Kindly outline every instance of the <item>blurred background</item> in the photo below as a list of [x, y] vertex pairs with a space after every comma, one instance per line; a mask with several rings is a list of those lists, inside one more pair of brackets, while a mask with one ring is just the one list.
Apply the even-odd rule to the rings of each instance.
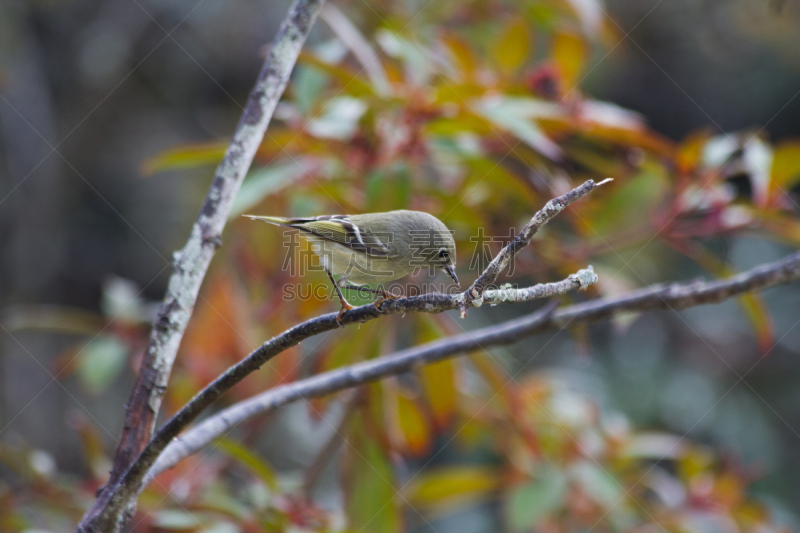
[[[553, 195], [588, 178], [614, 177], [616, 182], [557, 221], [521, 257], [508, 281], [522, 284], [559, 279], [591, 262], [601, 281], [586, 298], [615, 295], [651, 283], [728, 275], [782, 257], [800, 244], [797, 200], [800, 118], [800, 4], [793, 0], [611, 0], [452, 2], [333, 2], [381, 58], [375, 66], [361, 65], [339, 37], [350, 30], [335, 19], [318, 21], [234, 213], [304, 215], [410, 207], [439, 215], [459, 238], [459, 278], [472, 282], [478, 229], [504, 237]], [[448, 366], [439, 377], [406, 376], [348, 398], [293, 406], [234, 435], [244, 443], [207, 456], [145, 494], [134, 530], [248, 531], [246, 521], [276, 530], [293, 527], [425, 531], [648, 529], [664, 523], [691, 530], [747, 530], [756, 524], [795, 528], [800, 488], [799, 289], [795, 283], [752, 298], [678, 312], [654, 312], [541, 336]], [[171, 254], [182, 246], [275, 31], [288, 9], [288, 2], [176, 0], [30, 1], [0, 3], [0, 531], [70, 530], [107, 471], [153, 310], [165, 291]], [[279, 271], [286, 255], [279, 232], [232, 218], [179, 356], [165, 408], [171, 413], [204, 384], [274, 333], [336, 305], [323, 301], [284, 302], [281, 287], [298, 281]], [[229, 404], [278, 383], [444, 335], [501, 321], [536, 307], [475, 309], [465, 322], [454, 317], [397, 317], [353, 331], [331, 332], [243, 383], [226, 400]], [[251, 494], [247, 510], [214, 510], [199, 496], [203, 479], [220, 479], [219, 493], [238, 503], [251, 475], [229, 464], [255, 453], [281, 479], [261, 506]], [[588, 435], [603, 444], [602, 463], [620, 484], [572, 469], [569, 487], [541, 463], [564, 465], [590, 452], [571, 450]], [[515, 395], [484, 420], [476, 402], [492, 396], [492, 376], [514, 376], [521, 389], [555, 410], [521, 400], [524, 423], [511, 416]], [[679, 481], [638, 485], [628, 463], [607, 451], [634, 434], [642, 436], [641, 463]], [[315, 505], [285, 496], [296, 493], [325, 442], [338, 430], [356, 444], [336, 447], [313, 489]], [[384, 497], [384, 488], [370, 489], [376, 471], [406, 491], [399, 502], [391, 491], [364, 520], [365, 499]], [[528, 424], [539, 442], [488, 442], [506, 425]], [[569, 440], [548, 442], [546, 425], [568, 428]], [[360, 414], [362, 403], [386, 410], [384, 423]], [[555, 491], [564, 504], [529, 510]], [[666, 436], [693, 443], [690, 451], [663, 445]], [[438, 400], [428, 380], [453, 386]], [[669, 509], [689, 509], [680, 521], [668, 522]], [[373, 466], [365, 471], [348, 450]]]

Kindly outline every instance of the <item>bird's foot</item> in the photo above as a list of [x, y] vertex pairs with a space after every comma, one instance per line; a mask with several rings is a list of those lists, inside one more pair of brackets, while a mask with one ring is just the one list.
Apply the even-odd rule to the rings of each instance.
[[340, 311], [337, 316], [336, 321], [339, 327], [344, 327], [344, 326], [341, 320], [344, 313], [344, 312], [355, 308], [355, 307], [349, 304], [350, 303], [343, 302]]
[[393, 294], [387, 291], [381, 291], [380, 295], [381, 299], [375, 302], [374, 303], [375, 308], [380, 311], [380, 308], [383, 303], [388, 300], [393, 300], [399, 298], [400, 296], [393, 295]]

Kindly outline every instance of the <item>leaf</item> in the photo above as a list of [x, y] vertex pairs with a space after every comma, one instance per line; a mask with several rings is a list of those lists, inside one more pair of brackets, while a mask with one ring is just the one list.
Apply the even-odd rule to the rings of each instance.
[[543, 519], [559, 510], [566, 502], [568, 486], [568, 479], [566, 475], [554, 466], [549, 464], [545, 464], [540, 467], [535, 479], [527, 484], [512, 489], [505, 503], [505, 512], [511, 531], [528, 531], [535, 530], [539, 522]]
[[221, 438], [214, 441], [215, 448], [225, 453], [246, 467], [266, 484], [272, 491], [279, 491], [279, 485], [278, 478], [270, 465], [261, 457], [238, 442], [228, 438]]
[[485, 499], [488, 494], [499, 489], [501, 482], [501, 477], [497, 469], [487, 466], [458, 466], [434, 468], [425, 470], [416, 475], [404, 491], [408, 499], [413, 506], [423, 509], [442, 508], [450, 508], [467, 504], [479, 500]]
[[410, 41], [387, 29], [381, 29], [376, 32], [375, 37], [382, 48], [389, 56], [400, 59], [403, 63], [405, 70], [405, 77], [415, 85], [424, 86], [428, 85], [433, 73], [433, 60], [428, 54], [426, 49], [419, 45]]
[[564, 86], [568, 92], [577, 87], [578, 79], [586, 61], [588, 52], [585, 44], [583, 40], [577, 36], [571, 33], [556, 33], [553, 38], [551, 52], [551, 56], [556, 65], [561, 75], [564, 82]]
[[183, 510], [158, 509], [150, 512], [152, 519], [152, 523], [155, 527], [168, 530], [195, 530], [203, 525], [194, 514]]
[[662, 461], [666, 459], [678, 460], [687, 452], [687, 446], [682, 439], [677, 436], [666, 433], [661, 433], [651, 432], [649, 433], [640, 433], [632, 436], [624, 445], [620, 451], [620, 455], [627, 458], [646, 459], [650, 459], [656, 461]]
[[777, 187], [787, 189], [794, 187], [800, 180], [800, 140], [790, 140], [776, 145], [772, 162], [771, 171], [771, 180], [773, 187]]
[[369, 176], [366, 181], [367, 212], [382, 212], [408, 208], [412, 193], [412, 179], [405, 165], [399, 164], [389, 169], [384, 168], [378, 169]]
[[513, 134], [520, 140], [541, 154], [556, 162], [562, 159], [563, 154], [559, 146], [549, 139], [537, 124], [533, 122], [532, 117], [547, 116], [557, 109], [555, 105], [530, 98], [484, 98], [475, 105], [476, 111], [489, 121]]
[[[456, 412], [457, 406], [456, 373], [456, 364], [454, 360], [450, 359], [431, 364], [421, 366], [418, 371], [425, 397], [433, 413], [436, 424], [439, 430], [443, 429], [449, 424]], [[444, 336], [444, 332], [438, 327], [434, 321], [424, 316], [418, 316], [414, 318], [417, 326], [416, 344], [418, 345], [432, 341]]]
[[646, 163], [636, 176], [608, 191], [602, 201], [576, 206], [581, 210], [580, 229], [587, 238], [604, 240], [604, 236], [609, 235], [616, 231], [627, 230], [634, 225], [650, 224], [651, 215], [656, 211], [670, 185], [669, 178], [661, 165]]
[[379, 533], [391, 533], [402, 530], [401, 514], [395, 496], [395, 478], [392, 466], [387, 456], [376, 440], [369, 435], [362, 416], [354, 416], [352, 424], [353, 428], [349, 441], [352, 446], [347, 447], [347, 463], [344, 469], [346, 477], [346, 508], [349, 528], [353, 531], [367, 531]]
[[676, 155], [676, 161], [679, 173], [688, 173], [694, 170], [701, 164], [703, 151], [704, 147], [710, 136], [708, 130], [702, 130], [692, 133], [685, 139], [681, 142]]
[[123, 368], [127, 357], [128, 349], [117, 337], [104, 335], [94, 339], [79, 353], [77, 374], [82, 384], [90, 394], [100, 394], [112, 385]]
[[204, 144], [179, 146], [165, 151], [143, 162], [141, 171], [147, 177], [159, 171], [189, 168], [218, 164], [223, 157], [228, 146], [228, 142], [214, 142]]
[[306, 51], [301, 51], [298, 57], [298, 64], [311, 66], [325, 73], [338, 82], [342, 89], [340, 90], [354, 97], [362, 97], [375, 95], [373, 89], [369, 82], [360, 75], [360, 73], [353, 71], [346, 67], [328, 63], [315, 55]]
[[588, 461], [582, 461], [573, 465], [570, 472], [571, 478], [578, 483], [578, 484], [589, 497], [607, 510], [609, 510], [618, 505], [624, 497], [625, 493], [620, 483], [610, 474], [599, 466]]
[[425, 365], [419, 370], [425, 396], [434, 415], [437, 427], [442, 430], [449, 424], [456, 412], [457, 407], [456, 374], [456, 363], [452, 360], [446, 360], [429, 365]]
[[[774, 325], [768, 308], [761, 294], [747, 293], [742, 295], [737, 299], [753, 328], [756, 335], [759, 354], [767, 354], [775, 343]], [[706, 270], [719, 278], [729, 278], [737, 273], [734, 269], [700, 244], [687, 240], [678, 242], [670, 242], [671, 245], [690, 258]]]
[[531, 44], [528, 28], [524, 21], [520, 19], [510, 21], [501, 37], [492, 44], [490, 52], [495, 63], [506, 73], [511, 73], [518, 69], [526, 60], [530, 56]]
[[[176, 146], [146, 160], [142, 165], [142, 174], [148, 176], [157, 172], [201, 167], [205, 166], [216, 165], [221, 161], [228, 147], [228, 142], [212, 141], [214, 142]], [[303, 140], [309, 138], [291, 129], [271, 128], [264, 138], [256, 153], [256, 158], [264, 159], [282, 151], [291, 145], [295, 145], [295, 149], [300, 153], [305, 148]]]
[[306, 166], [301, 162], [292, 161], [288, 163], [271, 165], [257, 170], [251, 171], [245, 179], [234, 201], [229, 218], [238, 217], [260, 203], [267, 197], [283, 189], [306, 172]]
[[446, 34], [439, 39], [445, 46], [451, 54], [457, 71], [467, 74], [466, 79], [475, 71], [478, 61], [473, 51], [468, 42], [453, 34]]
[[395, 412], [389, 415], [396, 418], [397, 427], [403, 440], [401, 446], [407, 454], [417, 457], [428, 455], [433, 444], [433, 437], [427, 418], [414, 399], [408, 397], [397, 387], [387, 387], [396, 394], [390, 395], [390, 401], [394, 400]]
[[570, 5], [577, 15], [581, 22], [582, 29], [585, 35], [591, 39], [597, 38], [603, 19], [603, 7], [599, 0], [567, 0]]
[[321, 115], [314, 118], [307, 123], [305, 131], [315, 137], [321, 139], [348, 140], [357, 132], [358, 122], [367, 110], [368, 106], [363, 100], [350, 96], [337, 96], [326, 103]]
[[770, 186], [770, 175], [773, 158], [772, 148], [763, 141], [757, 138], [752, 138], [743, 148], [743, 155], [742, 159], [743, 165], [748, 174], [751, 185], [753, 200], [758, 207], [765, 207], [767, 203]]
[[321, 96], [327, 85], [329, 78], [325, 71], [314, 66], [308, 65], [298, 65], [295, 69], [293, 78], [292, 92], [297, 109], [302, 115], [307, 115], [311, 112], [314, 105]]
[[[190, 320], [180, 348], [180, 359], [195, 385], [200, 386], [210, 382], [228, 367], [230, 363], [241, 360], [256, 344], [243, 335], [252, 333], [248, 321], [246, 297], [237, 281], [223, 269], [217, 269], [214, 275], [208, 279], [200, 295], [194, 312]], [[170, 407], [188, 400], [175, 395], [171, 388], [169, 397]], [[183, 390], [184, 394], [195, 391]]]

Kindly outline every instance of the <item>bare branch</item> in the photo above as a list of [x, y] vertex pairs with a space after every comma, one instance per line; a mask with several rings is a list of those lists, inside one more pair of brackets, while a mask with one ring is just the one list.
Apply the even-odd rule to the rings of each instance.
[[[162, 451], [207, 407], [235, 385], [278, 354], [310, 337], [340, 327], [337, 321], [338, 313], [330, 313], [309, 320], [290, 329], [271, 339], [213, 381], [197, 394], [159, 429], [123, 478], [121, 483], [139, 485]], [[388, 315], [415, 312], [437, 313], [460, 308], [463, 304], [464, 294], [450, 295], [438, 293], [432, 293], [419, 296], [385, 301], [378, 310], [372, 303], [344, 312], [341, 321], [343, 325], [367, 321]], [[506, 289], [487, 292], [488, 302], [523, 302], [585, 288], [586, 284], [594, 283], [597, 279], [592, 270], [587, 269], [556, 283], [543, 284], [525, 289]]]
[[185, 457], [198, 451], [242, 422], [297, 400], [323, 396], [404, 372], [418, 366], [428, 364], [482, 347], [511, 344], [525, 337], [547, 330], [597, 321], [611, 316], [615, 313], [659, 309], [679, 309], [706, 304], [717, 303], [736, 295], [789, 283], [800, 279], [800, 253], [796, 253], [776, 262], [760, 266], [726, 280], [675, 283], [648, 287], [618, 298], [604, 298], [565, 307], [555, 311], [550, 307], [507, 322], [443, 339], [277, 387], [255, 397], [238, 403], [205, 420], [172, 442], [163, 452], [147, 476], [147, 483], [158, 474], [172, 467]]
[[[127, 487], [141, 487], [143, 478], [165, 447], [187, 427], [202, 411], [236, 384], [276, 355], [310, 337], [339, 327], [357, 322], [361, 323], [390, 314], [417, 312], [437, 313], [454, 309], [461, 309], [463, 314], [467, 305], [480, 306], [483, 300], [479, 298], [469, 298], [466, 292], [454, 295], [432, 293], [419, 296], [384, 301], [379, 308], [370, 304], [347, 311], [339, 319], [336, 313], [319, 316], [293, 327], [268, 341], [241, 361], [227, 370], [197, 394], [159, 429], [128, 469], [118, 484]], [[520, 235], [495, 258], [479, 279], [494, 281], [511, 258], [530, 242], [531, 236], [565, 207], [598, 187], [592, 180], [588, 181], [564, 195], [549, 201], [533, 218]], [[590, 267], [558, 283], [541, 285], [525, 289], [503, 289], [487, 294], [491, 303], [528, 301], [579, 289], [583, 290], [597, 279]], [[487, 283], [481, 286], [480, 296], [489, 287]]]
[[152, 330], [147, 350], [131, 396], [126, 407], [124, 427], [116, 453], [109, 481], [93, 506], [78, 525], [78, 531], [108, 533], [119, 529], [132, 509], [140, 486], [120, 485], [129, 466], [145, 447], [150, 437], [180, 342], [190, 317], [209, 264], [216, 250], [221, 244], [221, 236], [235, 196], [260, 144], [304, 42], [324, 0], [295, 0], [287, 17], [283, 22], [273, 42], [225, 155], [217, 170], [203, 205], [185, 247], [174, 255], [174, 272], [170, 279], [164, 300]]
[[460, 307], [463, 318], [468, 307], [481, 298], [485, 290], [496, 281], [498, 277], [518, 252], [529, 244], [536, 232], [564, 209], [596, 188], [613, 180], [609, 178], [599, 183], [589, 180], [578, 187], [559, 197], [552, 199], [540, 210], [534, 215], [530, 221], [514, 239], [498, 254], [484, 271], [473, 283], [465, 293], [465, 303]]

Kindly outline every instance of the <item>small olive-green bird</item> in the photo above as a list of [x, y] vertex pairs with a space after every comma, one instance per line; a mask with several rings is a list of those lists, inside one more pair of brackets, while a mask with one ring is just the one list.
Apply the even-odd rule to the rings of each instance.
[[[370, 292], [381, 295], [384, 299], [393, 297], [388, 292], [358, 286], [369, 283], [383, 283], [393, 281], [409, 274], [418, 268], [439, 268], [447, 272], [457, 285], [455, 243], [451, 232], [439, 219], [427, 213], [416, 211], [398, 210], [389, 212], [354, 215], [328, 215], [310, 218], [288, 218], [264, 216], [243, 215], [253, 219], [299, 230], [302, 236], [309, 240], [315, 253], [321, 257], [322, 263], [336, 290], [342, 306], [337, 320], [341, 319], [342, 313], [353, 307], [345, 299], [340, 288]], [[334, 275], [339, 276], [338, 282], [334, 279]]]

